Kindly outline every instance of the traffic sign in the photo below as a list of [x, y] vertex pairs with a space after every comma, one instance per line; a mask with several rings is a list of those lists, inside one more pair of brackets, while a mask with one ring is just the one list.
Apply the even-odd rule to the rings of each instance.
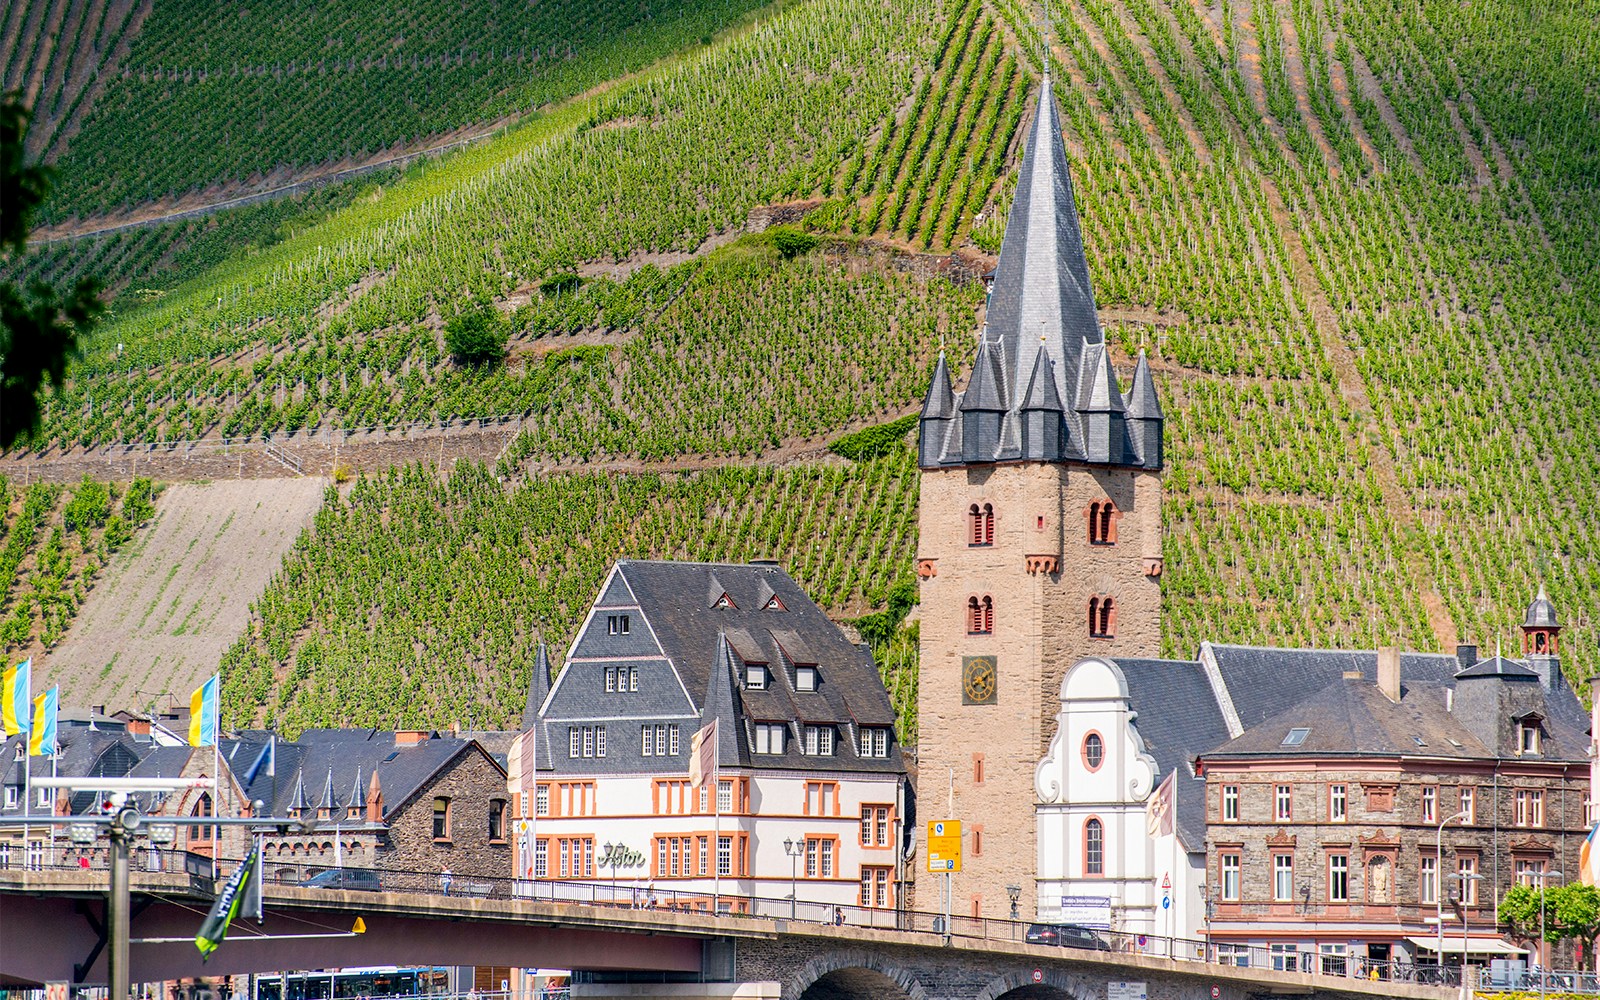
[[959, 873], [962, 869], [961, 821], [957, 820], [937, 820], [927, 822], [927, 844], [928, 872], [933, 873]]
[[1042, 983], [1042, 970], [1037, 968], [1032, 971], [1032, 982], [1036, 984]]
[[1161, 886], [1163, 890], [1169, 890], [1172, 886], [1170, 877], [1170, 873], [1164, 873]]

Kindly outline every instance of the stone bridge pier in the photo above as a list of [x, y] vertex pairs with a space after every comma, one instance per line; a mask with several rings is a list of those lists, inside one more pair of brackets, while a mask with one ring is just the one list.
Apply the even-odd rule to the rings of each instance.
[[946, 946], [936, 936], [858, 929], [790, 925], [775, 937], [741, 937], [727, 942], [727, 950], [708, 948], [707, 979], [716, 978], [717, 967], [731, 971], [731, 981], [695, 983], [627, 982], [625, 977], [579, 976], [573, 988], [573, 999], [671, 997], [687, 1000], [994, 1000], [1114, 1000], [1144, 996], [1151, 1000], [1243, 1000], [1290, 996], [1346, 1000], [1369, 998], [1448, 1000], [1457, 992], [1434, 986], [1340, 978], [1178, 961], [1146, 956], [1027, 945], [1013, 942], [957, 939]]

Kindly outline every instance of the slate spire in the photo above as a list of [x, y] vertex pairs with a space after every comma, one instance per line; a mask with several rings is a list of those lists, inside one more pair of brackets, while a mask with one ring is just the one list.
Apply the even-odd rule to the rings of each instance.
[[1129, 393], [1125, 398], [1125, 416], [1134, 459], [1146, 469], [1159, 469], [1164, 465], [1163, 436], [1164, 416], [1145, 352], [1141, 349]]
[[521, 726], [523, 732], [531, 729], [537, 724], [540, 710], [550, 690], [550, 670], [546, 643], [541, 639], [537, 646], [536, 657], [531, 676]]
[[724, 632], [719, 632], [715, 662], [708, 678], [706, 691], [701, 708], [701, 725], [709, 725], [714, 718], [718, 723], [717, 764], [721, 765], [737, 765], [740, 761], [738, 746], [739, 715], [734, 702], [733, 679], [738, 659]]
[[318, 806], [318, 810], [335, 810], [337, 806], [333, 783], [332, 766], [327, 769], [324, 788]]
[[[987, 321], [1003, 348], [1011, 371], [1021, 374], [1034, 368], [1034, 355], [1042, 346], [1063, 363], [1057, 370], [1058, 390], [1066, 396], [1066, 377], [1078, 369], [1079, 344], [1102, 341], [1086, 259], [1051, 79], [1047, 74], [1041, 87], [1034, 121], [1028, 135], [988, 304]], [[1042, 326], [1045, 336], [1042, 344], [1037, 338]]]
[[1035, 355], [1035, 360], [1020, 407], [1021, 425], [1021, 457], [1028, 460], [1057, 461], [1063, 459], [1066, 440], [1064, 420], [1065, 409], [1057, 388], [1053, 363], [1048, 346], [1041, 344]]
[[959, 403], [962, 426], [962, 458], [969, 462], [993, 461], [1000, 450], [1002, 429], [1006, 412], [1010, 409], [1005, 376], [1003, 348], [985, 336], [980, 341], [971, 379]]
[[1085, 461], [1096, 464], [1124, 464], [1127, 452], [1127, 434], [1125, 424], [1126, 404], [1122, 396], [1106, 344], [1084, 341], [1081, 346], [1081, 356], [1076, 407], [1082, 432], [1082, 445]]
[[367, 803], [362, 768], [359, 764], [351, 792], [346, 803], [347, 808], [365, 809]]
[[949, 427], [956, 417], [956, 401], [944, 352], [942, 348], [919, 416], [918, 463], [924, 467], [938, 465]]

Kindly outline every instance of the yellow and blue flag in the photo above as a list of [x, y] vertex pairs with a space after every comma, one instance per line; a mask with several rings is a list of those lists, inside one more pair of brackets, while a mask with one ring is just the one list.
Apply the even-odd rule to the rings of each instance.
[[0, 670], [0, 729], [5, 737], [28, 733], [30, 729], [30, 709], [31, 659]]
[[33, 725], [29, 743], [29, 754], [36, 756], [53, 756], [58, 752], [57, 729], [57, 722], [59, 695], [59, 687], [53, 686], [33, 700]]
[[192, 693], [190, 701], [191, 715], [189, 727], [189, 742], [192, 747], [211, 746], [217, 744], [218, 716], [218, 676], [214, 675]]

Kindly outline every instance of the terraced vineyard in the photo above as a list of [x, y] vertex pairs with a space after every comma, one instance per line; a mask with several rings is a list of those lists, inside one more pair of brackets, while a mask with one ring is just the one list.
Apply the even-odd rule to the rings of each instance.
[[[901, 468], [853, 491], [805, 486], [833, 472], [804, 464], [750, 472], [742, 463], [787, 461], [801, 443], [915, 408], [937, 346], [968, 359], [978, 292], [934, 276], [935, 262], [861, 248], [863, 238], [926, 251], [997, 246], [1021, 118], [1040, 70], [1039, 11], [1019, 3], [797, 3], [752, 31], [425, 169], [270, 249], [229, 262], [110, 325], [49, 413], [50, 446], [521, 412], [538, 417], [495, 472], [462, 470], [442, 485], [416, 470], [364, 485], [331, 509], [260, 603], [251, 634], [228, 658], [230, 713], [242, 720], [258, 702], [280, 723], [508, 720], [520, 703], [536, 630], [560, 643], [606, 562], [617, 555], [780, 556], [824, 603], [845, 614], [875, 608], [914, 552], [914, 543], [848, 553], [770, 533], [771, 491], [783, 483], [783, 518], [856, 524], [876, 509], [910, 520], [916, 479]], [[1580, 679], [1597, 669], [1590, 610], [1600, 604], [1600, 466], [1594, 439], [1600, 311], [1600, 113], [1589, 94], [1600, 75], [1599, 2], [1465, 8], [1438, 0], [1069, 0], [1055, 5], [1049, 51], [1102, 319], [1124, 354], [1149, 349], [1169, 413], [1164, 653], [1189, 654], [1200, 640], [1433, 647], [1507, 639], [1541, 579], [1569, 620], [1567, 670]], [[687, 255], [764, 205], [800, 202], [823, 247], [791, 259], [757, 238], [665, 268], [634, 267], [641, 255]], [[441, 320], [468, 302], [496, 302], [515, 319], [512, 365], [488, 372], [457, 368], [442, 355]], [[733, 460], [727, 474], [516, 479], [529, 465]], [[406, 554], [367, 564], [361, 552], [388, 509], [419, 525]], [[516, 554], [461, 554], [473, 520]], [[405, 679], [419, 647], [444, 664], [436, 683]], [[572, 284], [564, 275], [610, 262], [632, 276]], [[491, 622], [482, 641], [451, 632], [457, 619]], [[500, 587], [538, 612], [501, 612]], [[826, 575], [849, 570], [870, 583], [844, 587]], [[707, 530], [751, 531], [701, 545]]]
[[0, 476], [0, 610], [0, 642], [4, 656], [13, 661], [56, 647], [110, 557], [130, 541], [152, 515], [155, 490], [148, 479], [117, 485], [86, 479], [68, 489], [40, 483], [25, 486]]
[[[144, 0], [119, 73], [107, 81], [63, 148], [60, 182], [46, 213], [49, 220], [119, 211], [156, 198], [298, 172], [335, 161], [360, 162], [381, 152], [560, 100], [715, 34], [762, 4], [757, 0], [654, 4], [627, 0], [588, 0], [581, 4], [413, 4], [400, 7], [371, 0], [344, 0], [307, 6], [294, 0], [260, 0], [245, 7], [221, 8], [203, 0]], [[23, 36], [13, 59], [18, 75], [57, 77], [49, 56], [50, 25], [91, 18], [108, 0], [30, 0], [12, 8], [11, 20], [43, 29]], [[112, 0], [114, 10], [134, 6]]]

